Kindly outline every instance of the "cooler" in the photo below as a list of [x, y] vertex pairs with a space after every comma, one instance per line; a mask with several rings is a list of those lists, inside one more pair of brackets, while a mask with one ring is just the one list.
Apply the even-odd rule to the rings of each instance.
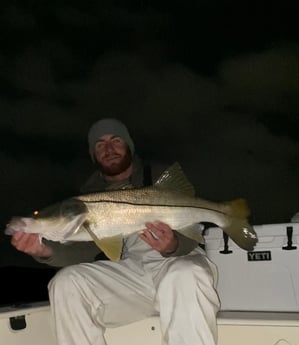
[[219, 279], [217, 288], [221, 303], [221, 310], [226, 311], [266, 311], [289, 312], [299, 312], [299, 223], [284, 223], [278, 224], [255, 225], [254, 228], [257, 233], [258, 238], [258, 242], [253, 252], [248, 252], [240, 248], [230, 239], [223, 235], [222, 229], [215, 227], [206, 229], [204, 234], [205, 238], [207, 255], [218, 266]]

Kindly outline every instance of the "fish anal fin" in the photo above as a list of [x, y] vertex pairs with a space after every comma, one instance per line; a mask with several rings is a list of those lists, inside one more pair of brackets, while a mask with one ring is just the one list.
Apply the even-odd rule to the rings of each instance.
[[199, 223], [198, 225], [197, 223], [175, 230], [184, 236], [196, 241], [198, 243], [204, 244], [204, 239], [202, 235], [202, 230]]
[[85, 228], [88, 232], [95, 243], [99, 248], [110, 260], [115, 261], [119, 261], [121, 256], [123, 245], [123, 236], [121, 235], [111, 236], [113, 237], [98, 238], [90, 228], [88, 224], [85, 223], [84, 226]]
[[119, 261], [121, 256], [123, 245], [123, 238], [120, 234], [116, 236], [110, 237], [108, 238], [98, 239], [96, 243], [97, 245], [110, 260], [115, 261]]
[[195, 196], [195, 189], [194, 187], [188, 179], [183, 170], [181, 166], [178, 162], [175, 162], [175, 163], [165, 170], [154, 184], [155, 187], [159, 188], [170, 189], [186, 194], [186, 195]]

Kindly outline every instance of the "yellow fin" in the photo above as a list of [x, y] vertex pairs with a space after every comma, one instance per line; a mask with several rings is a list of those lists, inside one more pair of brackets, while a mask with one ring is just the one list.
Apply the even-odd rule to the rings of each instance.
[[229, 206], [229, 210], [227, 212], [228, 215], [232, 217], [241, 218], [247, 218], [250, 214], [250, 210], [249, 208], [246, 200], [242, 198], [241, 198], [226, 202], [225, 204]]
[[110, 260], [115, 261], [119, 261], [121, 256], [123, 245], [123, 236], [121, 235], [117, 235], [112, 237], [108, 237], [100, 239], [95, 235], [87, 224], [85, 224], [85, 228], [88, 232], [92, 238], [95, 243], [99, 248]]
[[222, 228], [225, 233], [241, 248], [248, 251], [252, 251], [258, 241], [257, 235], [253, 227], [249, 224], [247, 219], [250, 214], [250, 210], [246, 200], [241, 198], [224, 203], [228, 206], [227, 214], [231, 221], [228, 225]]
[[233, 217], [230, 225], [227, 226], [222, 228], [223, 231], [241, 248], [247, 251], [252, 251], [258, 241], [258, 238], [256, 233], [253, 227], [248, 223], [246, 219], [236, 218], [238, 217]]
[[119, 235], [107, 238], [99, 239], [96, 243], [98, 246], [110, 260], [115, 261], [119, 261], [121, 256], [123, 245], [123, 237], [120, 235]]

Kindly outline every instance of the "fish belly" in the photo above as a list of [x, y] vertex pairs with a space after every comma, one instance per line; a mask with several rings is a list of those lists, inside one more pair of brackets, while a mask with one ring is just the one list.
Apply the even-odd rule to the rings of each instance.
[[173, 229], [179, 229], [201, 222], [215, 222], [219, 225], [225, 222], [221, 215], [204, 209], [193, 207], [162, 206], [144, 205], [112, 204], [105, 204], [101, 203], [100, 207], [94, 206], [89, 208], [89, 214], [88, 218], [91, 231], [99, 238], [110, 237], [120, 235], [127, 236], [136, 232], [142, 231], [145, 227], [145, 223], [150, 222], [161, 221], [167, 224]]

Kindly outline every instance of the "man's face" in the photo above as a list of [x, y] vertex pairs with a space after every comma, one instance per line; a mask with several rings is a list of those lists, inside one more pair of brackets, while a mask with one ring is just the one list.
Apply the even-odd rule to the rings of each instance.
[[103, 174], [108, 176], [112, 176], [120, 174], [124, 171], [130, 166], [132, 159], [130, 150], [128, 146], [124, 140], [117, 136], [108, 134], [102, 136], [97, 142], [95, 146], [95, 158], [98, 163]]

